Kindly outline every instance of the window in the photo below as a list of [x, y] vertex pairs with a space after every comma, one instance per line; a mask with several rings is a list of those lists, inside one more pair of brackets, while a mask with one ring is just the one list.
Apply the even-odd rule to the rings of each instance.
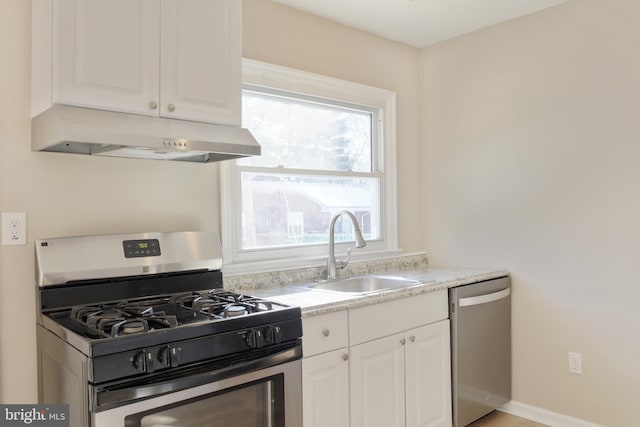
[[[243, 126], [250, 130], [262, 146], [262, 156], [229, 161], [221, 163], [223, 212], [222, 236], [225, 264], [265, 262], [274, 266], [309, 265], [309, 258], [326, 258], [329, 222], [335, 213], [347, 209], [356, 215], [368, 247], [353, 252], [354, 258], [376, 252], [388, 252], [397, 250], [395, 200], [394, 93], [387, 91], [253, 61], [245, 60], [243, 67]], [[353, 236], [350, 222], [346, 218], [336, 223], [335, 237], [337, 254], [341, 246], [352, 246]], [[241, 271], [247, 271], [246, 263]]]

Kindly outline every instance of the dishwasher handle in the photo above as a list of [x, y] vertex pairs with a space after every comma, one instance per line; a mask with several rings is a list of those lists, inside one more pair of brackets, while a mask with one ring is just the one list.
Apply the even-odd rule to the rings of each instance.
[[459, 299], [458, 303], [459, 307], [478, 305], [496, 301], [504, 298], [510, 295], [510, 288], [507, 288], [500, 291], [484, 295], [464, 298]]

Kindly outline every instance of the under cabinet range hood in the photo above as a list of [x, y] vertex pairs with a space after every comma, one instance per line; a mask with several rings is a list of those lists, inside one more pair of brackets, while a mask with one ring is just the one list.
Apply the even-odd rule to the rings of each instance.
[[197, 162], [213, 162], [243, 157], [260, 155], [261, 147], [248, 130], [238, 127], [109, 111], [63, 105], [55, 105], [32, 119], [32, 151], [42, 151], [118, 157], [170, 160]]

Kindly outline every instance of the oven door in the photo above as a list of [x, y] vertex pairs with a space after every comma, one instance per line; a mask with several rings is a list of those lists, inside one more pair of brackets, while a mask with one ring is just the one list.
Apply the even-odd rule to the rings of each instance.
[[[301, 349], [297, 347], [258, 360], [246, 361], [217, 371], [201, 372], [161, 382], [111, 390], [103, 389], [94, 395], [100, 405], [91, 413], [92, 427], [221, 427], [297, 427], [302, 425], [301, 374]], [[112, 407], [101, 411], [101, 406]]]

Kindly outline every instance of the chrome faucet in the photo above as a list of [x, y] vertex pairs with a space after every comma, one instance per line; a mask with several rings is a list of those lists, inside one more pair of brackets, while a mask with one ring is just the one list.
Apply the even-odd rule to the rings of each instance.
[[342, 210], [335, 213], [331, 220], [329, 230], [329, 254], [327, 262], [327, 280], [332, 280], [336, 279], [336, 268], [343, 269], [348, 265], [350, 258], [351, 248], [348, 249], [347, 257], [343, 260], [335, 260], [335, 244], [334, 242], [335, 226], [337, 220], [341, 215], [345, 215], [349, 217], [353, 225], [355, 236], [356, 247], [361, 248], [366, 246], [366, 243], [362, 235], [359, 225], [355, 216], [350, 211]]

